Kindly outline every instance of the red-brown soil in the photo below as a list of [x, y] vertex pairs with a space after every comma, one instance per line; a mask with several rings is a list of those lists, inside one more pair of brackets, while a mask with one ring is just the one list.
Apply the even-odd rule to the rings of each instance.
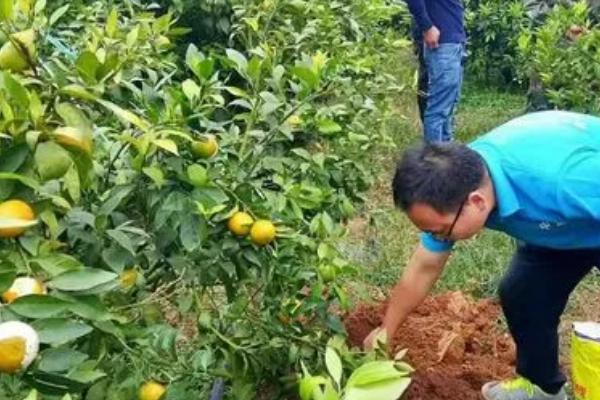
[[[513, 372], [515, 353], [514, 343], [499, 325], [501, 310], [499, 305], [491, 300], [475, 301], [460, 292], [451, 292], [427, 298], [425, 302], [413, 312], [391, 339], [390, 348], [394, 353], [404, 348], [408, 349], [406, 360], [417, 370], [413, 375], [414, 380], [403, 399], [410, 400], [472, 400], [481, 399], [480, 388], [487, 381], [509, 377]], [[372, 329], [380, 325], [386, 303], [375, 305], [360, 305], [344, 318], [350, 344], [359, 346]]]

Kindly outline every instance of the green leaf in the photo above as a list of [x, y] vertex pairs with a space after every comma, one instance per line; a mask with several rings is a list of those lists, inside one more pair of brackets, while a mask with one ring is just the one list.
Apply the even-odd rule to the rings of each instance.
[[106, 376], [106, 373], [99, 370], [77, 370], [72, 372], [68, 376], [72, 379], [87, 384], [91, 384], [100, 379]]
[[340, 358], [337, 353], [333, 348], [328, 346], [326, 349], [325, 358], [325, 362], [329, 373], [337, 385], [339, 389], [341, 384], [342, 370], [342, 363]]
[[156, 139], [152, 141], [153, 144], [167, 151], [176, 155], [179, 155], [177, 145], [173, 140], [167, 139]]
[[8, 21], [12, 19], [13, 17], [13, 6], [14, 0], [0, 0], [0, 20], [4, 21]]
[[139, 36], [139, 25], [137, 25], [127, 33], [126, 38], [126, 43], [129, 48], [133, 47], [138, 40]]
[[60, 92], [66, 95], [79, 99], [93, 101], [97, 101], [98, 97], [91, 93], [81, 86], [75, 84], [71, 84], [65, 86], [60, 89]]
[[202, 240], [202, 234], [201, 230], [205, 226], [194, 216], [188, 216], [181, 222], [180, 237], [182, 243], [185, 249], [189, 252], [193, 251], [201, 244]]
[[29, 95], [27, 90], [10, 72], [6, 71], [2, 74], [2, 85], [12, 101], [11, 100], [11, 105], [17, 105], [24, 109], [28, 109], [29, 105]]
[[15, 172], [23, 165], [30, 153], [30, 149], [27, 144], [23, 143], [10, 148], [10, 151], [3, 153], [0, 159], [0, 171], [5, 172]]
[[61, 347], [55, 348], [48, 349], [40, 353], [39, 369], [46, 372], [62, 372], [67, 371], [87, 360], [88, 356], [85, 354], [68, 347]]
[[317, 74], [310, 68], [302, 66], [294, 66], [291, 71], [293, 75], [299, 78], [303, 85], [307, 88], [312, 90], [317, 86], [319, 82], [319, 78]]
[[104, 321], [109, 320], [111, 316], [107, 308], [97, 296], [93, 295], [86, 295], [82, 296], [78, 292], [76, 296], [72, 296], [66, 293], [58, 293], [56, 296], [68, 302], [68, 309], [73, 313], [88, 320], [95, 321]]
[[86, 83], [91, 84], [95, 84], [97, 81], [97, 72], [101, 64], [95, 54], [90, 51], [83, 51], [79, 56], [75, 64], [78, 72], [81, 77]]
[[199, 86], [192, 80], [190, 79], [186, 79], [182, 84], [182, 89], [186, 97], [191, 101], [195, 100], [196, 99], [200, 96], [201, 90]]
[[118, 186], [115, 186], [111, 191], [106, 201], [100, 208], [97, 215], [107, 215], [111, 214], [114, 210], [118, 208], [122, 201], [129, 196], [135, 187], [131, 185], [122, 185]]
[[49, 26], [51, 26], [59, 20], [68, 10], [70, 6], [71, 5], [67, 4], [63, 6], [54, 11], [51, 15], [49, 19]]
[[51, 319], [41, 319], [33, 322], [32, 325], [39, 335], [41, 343], [54, 345], [58, 345], [66, 343], [88, 334], [94, 329], [85, 323], [67, 319], [55, 318]]
[[0, 293], [3, 293], [11, 287], [13, 283], [17, 276], [17, 270], [15, 265], [9, 260], [3, 257], [0, 261]]
[[37, 390], [36, 389], [32, 389], [29, 393], [26, 398], [22, 399], [25, 400], [39, 400], [41, 399]]
[[37, 15], [41, 13], [46, 7], [47, 1], [45, 0], [37, 0], [35, 3], [34, 9], [34, 13]]
[[152, 179], [152, 180], [156, 185], [159, 189], [160, 188], [166, 183], [165, 177], [163, 172], [160, 168], [155, 166], [150, 166], [152, 167], [146, 167], [142, 170], [145, 175]]
[[321, 398], [322, 394], [321, 385], [332, 384], [326, 378], [319, 376], [310, 376], [310, 375], [302, 378], [299, 383], [299, 393], [301, 400], [316, 400]]
[[364, 364], [355, 370], [348, 380], [347, 387], [364, 386], [373, 384], [384, 381], [397, 379], [406, 376], [406, 372], [402, 372], [395, 368], [394, 361], [373, 361]]
[[247, 70], [248, 62], [246, 58], [243, 54], [236, 50], [229, 48], [231, 49], [226, 49], [226, 51], [227, 57], [235, 63], [237, 67], [238, 72], [244, 73]]
[[215, 60], [211, 58], [207, 58], [197, 63], [193, 71], [199, 78], [206, 80], [210, 79], [213, 73], [214, 69]]
[[39, 183], [35, 180], [31, 178], [27, 177], [23, 175], [12, 173], [1, 172], [0, 175], [0, 180], [6, 179], [9, 180], [15, 180], [35, 190], [39, 190]]
[[136, 126], [143, 131], [147, 131], [151, 128], [151, 124], [147, 121], [139, 117], [132, 112], [124, 109], [111, 102], [97, 98], [97, 102], [114, 113], [121, 121], [132, 124]]
[[93, 126], [92, 122], [88, 119], [84, 112], [74, 105], [70, 103], [63, 103], [56, 105], [55, 109], [58, 114], [63, 120], [66, 126], [77, 127], [87, 135], [92, 135], [93, 130]]
[[35, 126], [38, 126], [40, 120], [44, 114], [44, 107], [41, 102], [36, 92], [30, 92], [30, 98], [29, 111], [31, 119]]
[[68, 255], [64, 254], [56, 253], [51, 254], [43, 257], [39, 257], [30, 261], [38, 265], [52, 277], [54, 277], [68, 271], [78, 270], [84, 268], [83, 264], [82, 264], [76, 259]]
[[317, 127], [319, 131], [320, 132], [326, 134], [336, 133], [341, 131], [342, 130], [341, 126], [334, 121], [330, 119], [322, 119], [318, 121], [317, 122]]
[[68, 307], [68, 303], [62, 300], [53, 297], [49, 295], [28, 295], [16, 299], [10, 306], [11, 310], [20, 315], [29, 318], [48, 318], [57, 316], [65, 311]]
[[135, 256], [136, 252], [132, 242], [129, 236], [123, 232], [115, 229], [112, 229], [105, 232], [119, 245], [131, 253], [131, 255]]
[[43, 238], [37, 235], [26, 235], [18, 237], [19, 244], [32, 256], [37, 256], [39, 248]]
[[25, 374], [23, 377], [24, 381], [32, 387], [36, 388], [41, 392], [48, 395], [63, 395], [68, 392], [79, 393], [85, 389], [87, 385], [71, 379], [66, 378], [62, 375], [48, 373], [40, 370], [35, 370], [31, 373]]
[[223, 88], [231, 94], [235, 96], [244, 98], [248, 98], [250, 97], [247, 92], [237, 87], [231, 86], [227, 86]]
[[121, 329], [115, 324], [111, 321], [107, 320], [105, 321], [99, 321], [94, 323], [94, 326], [99, 330], [106, 333], [110, 334], [123, 341], [125, 340], [125, 337]]
[[106, 28], [105, 29], [108, 37], [113, 38], [115, 37], [117, 31], [118, 23], [118, 11], [116, 7], [113, 7], [107, 18], [106, 24]]
[[411, 379], [407, 377], [400, 377], [392, 379], [385, 380], [371, 384], [358, 387], [359, 386], [347, 386], [344, 400], [371, 400], [375, 399], [380, 400], [397, 400], [406, 390], [411, 383]]
[[75, 166], [73, 164], [64, 176], [63, 178], [64, 186], [67, 192], [74, 203], [78, 203], [80, 199], [81, 189], [79, 175]]
[[82, 291], [94, 288], [94, 287], [108, 283], [117, 279], [118, 275], [112, 272], [93, 268], [85, 268], [77, 270], [66, 272], [55, 277], [49, 284], [52, 288], [65, 291]]
[[102, 258], [104, 261], [114, 272], [121, 273], [126, 266], [136, 262], [133, 255], [123, 247], [115, 243], [113, 243], [102, 251]]

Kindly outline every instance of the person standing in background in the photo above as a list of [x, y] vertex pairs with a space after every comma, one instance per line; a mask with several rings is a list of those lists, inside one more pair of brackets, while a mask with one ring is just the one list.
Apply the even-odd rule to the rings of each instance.
[[[464, 7], [461, 0], [405, 0], [414, 20], [415, 27], [413, 32], [418, 46], [423, 43], [422, 48], [417, 50], [418, 55], [425, 63], [427, 75], [427, 85], [426, 104], [424, 113], [421, 107], [425, 141], [429, 142], [452, 141], [454, 129], [454, 112], [459, 99], [463, 78], [463, 70], [466, 36], [464, 24]], [[424, 76], [420, 72], [420, 92]]]

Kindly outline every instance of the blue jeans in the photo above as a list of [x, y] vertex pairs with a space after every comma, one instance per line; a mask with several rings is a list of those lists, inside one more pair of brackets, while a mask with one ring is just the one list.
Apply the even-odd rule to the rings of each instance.
[[424, 118], [424, 135], [427, 142], [444, 142], [453, 140], [454, 124], [453, 114], [459, 100], [463, 77], [463, 62], [465, 55], [465, 46], [461, 43], [442, 43], [436, 48], [424, 47], [424, 58], [427, 68], [429, 79], [427, 102]]

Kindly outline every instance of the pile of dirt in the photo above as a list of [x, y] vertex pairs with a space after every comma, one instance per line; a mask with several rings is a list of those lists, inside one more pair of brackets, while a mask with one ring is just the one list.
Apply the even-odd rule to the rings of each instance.
[[[428, 298], [407, 320], [390, 340], [391, 350], [395, 352], [407, 348], [408, 352], [406, 359], [416, 370], [413, 376], [414, 380], [403, 399], [412, 400], [472, 400], [480, 399], [480, 389], [483, 384], [491, 380], [508, 378], [512, 375], [515, 361], [515, 346], [510, 336], [503, 332], [499, 324], [501, 310], [498, 304], [490, 300], [476, 301], [460, 292], [451, 292]], [[344, 320], [350, 345], [359, 346], [371, 330], [380, 325], [387, 304], [383, 303], [378, 305], [361, 305], [346, 316]]]

